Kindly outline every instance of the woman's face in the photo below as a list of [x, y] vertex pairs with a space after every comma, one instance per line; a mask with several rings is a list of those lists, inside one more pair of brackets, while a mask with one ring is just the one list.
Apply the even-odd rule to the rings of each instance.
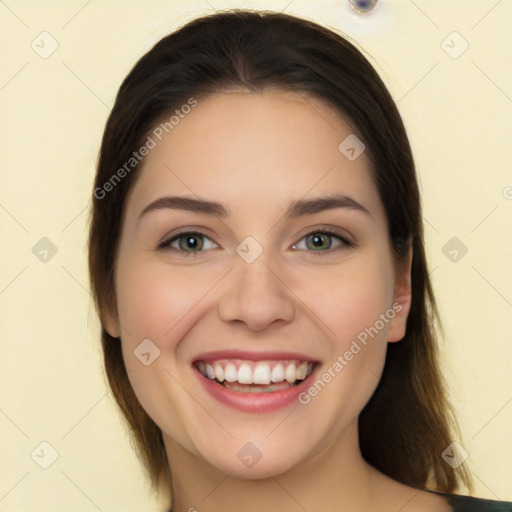
[[235, 91], [218, 93], [198, 102], [163, 138], [158, 130], [141, 173], [127, 198], [115, 273], [118, 318], [105, 326], [112, 336], [120, 336], [127, 373], [140, 403], [162, 430], [167, 449], [183, 449], [221, 470], [243, 478], [257, 478], [283, 472], [344, 441], [357, 446], [357, 417], [379, 382], [388, 343], [403, 338], [410, 297], [408, 271], [396, 274], [387, 232], [385, 212], [369, 170], [369, 162], [349, 125], [325, 104], [306, 95], [280, 91], [257, 93]]

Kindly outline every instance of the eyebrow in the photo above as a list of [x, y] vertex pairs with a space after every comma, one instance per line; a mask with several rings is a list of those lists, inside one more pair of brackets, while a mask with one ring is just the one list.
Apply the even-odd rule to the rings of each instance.
[[[328, 196], [307, 200], [297, 200], [291, 202], [284, 216], [287, 219], [318, 213], [326, 210], [338, 208], [344, 208], [361, 212], [371, 216], [370, 212], [365, 207], [355, 200], [350, 197], [343, 195], [332, 195]], [[217, 202], [181, 196], [166, 196], [158, 199], [146, 206], [139, 216], [139, 219], [146, 214], [152, 211], [164, 209], [177, 209], [206, 214], [223, 218], [228, 217], [230, 213], [228, 209], [221, 204]]]

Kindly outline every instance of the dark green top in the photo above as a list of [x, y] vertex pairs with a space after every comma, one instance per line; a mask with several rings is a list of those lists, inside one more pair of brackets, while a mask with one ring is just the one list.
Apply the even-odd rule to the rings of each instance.
[[[512, 512], [512, 502], [490, 500], [460, 495], [442, 493], [436, 491], [425, 489], [426, 491], [445, 497], [448, 502], [453, 508], [453, 512]], [[168, 512], [173, 512], [170, 508]]]
[[448, 494], [430, 490], [427, 491], [429, 492], [437, 494], [446, 498], [448, 502], [453, 508], [454, 512], [512, 512], [512, 502], [490, 500], [466, 496], [452, 494]]

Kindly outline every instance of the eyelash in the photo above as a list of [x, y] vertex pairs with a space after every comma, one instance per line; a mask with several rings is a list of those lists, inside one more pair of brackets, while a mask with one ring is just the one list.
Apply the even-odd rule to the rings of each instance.
[[[356, 246], [356, 244], [348, 240], [344, 237], [330, 229], [322, 228], [323, 229], [313, 230], [305, 235], [295, 244], [291, 247], [294, 247], [303, 240], [312, 235], [323, 235], [325, 234], [337, 239], [341, 242], [341, 246], [333, 249], [331, 248], [324, 250], [320, 250], [316, 251], [312, 250], [306, 251], [314, 254], [328, 253], [345, 248], [352, 248]], [[170, 247], [173, 242], [187, 235], [198, 235], [206, 238], [218, 246], [218, 244], [211, 239], [208, 235], [200, 231], [184, 231], [164, 240], [158, 245], [157, 249], [162, 251], [171, 250], [183, 253], [185, 257], [195, 256], [198, 252], [205, 252], [204, 250], [194, 251], [190, 251], [190, 252]]]

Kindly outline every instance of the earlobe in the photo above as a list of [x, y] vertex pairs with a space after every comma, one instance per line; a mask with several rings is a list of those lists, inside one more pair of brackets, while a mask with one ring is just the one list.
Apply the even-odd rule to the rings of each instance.
[[102, 317], [101, 322], [104, 329], [111, 337], [116, 338], [120, 338], [121, 333], [120, 330], [120, 325], [116, 315], [114, 315], [109, 311], [105, 311]]
[[395, 313], [390, 323], [387, 340], [389, 342], [396, 342], [402, 340], [406, 332], [407, 319], [410, 311], [412, 295], [411, 279], [412, 257], [412, 247], [410, 247], [407, 257], [396, 273], [394, 298], [392, 307]]

